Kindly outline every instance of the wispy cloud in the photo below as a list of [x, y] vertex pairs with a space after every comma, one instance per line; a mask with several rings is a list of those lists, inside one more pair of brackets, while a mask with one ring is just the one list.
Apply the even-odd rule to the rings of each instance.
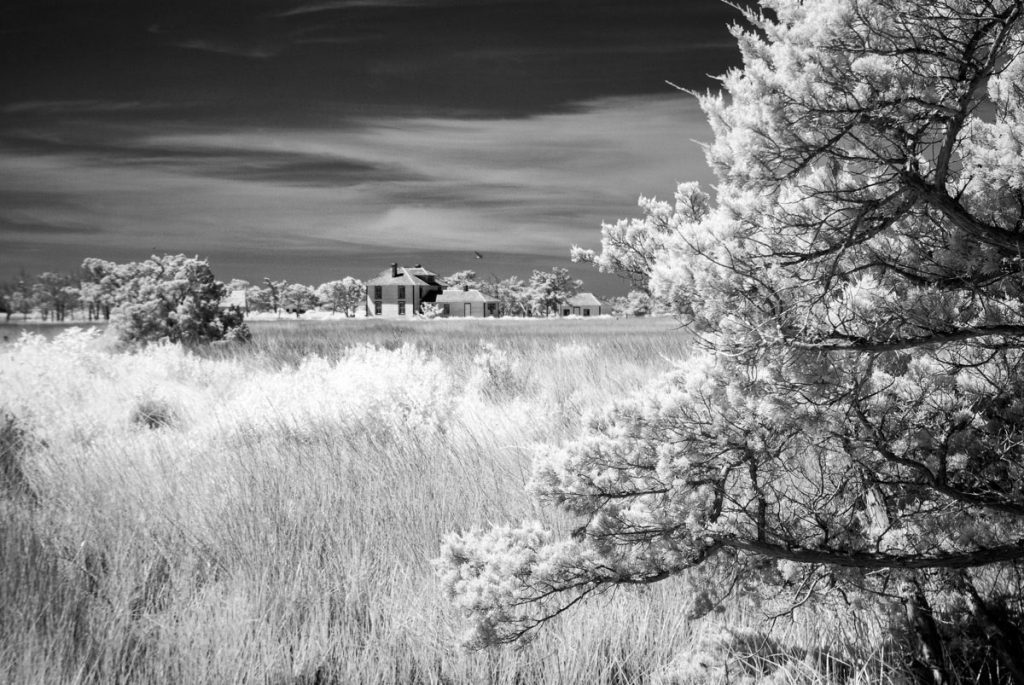
[[0, 108], [0, 112], [7, 114], [50, 114], [111, 113], [118, 112], [162, 109], [167, 105], [160, 103], [132, 101], [85, 100], [36, 100], [10, 103]]
[[277, 45], [247, 45], [219, 40], [189, 39], [172, 43], [174, 46], [185, 49], [202, 51], [238, 57], [253, 59], [267, 59], [282, 53], [283, 46]]
[[[324, 0], [324, 1], [304, 3], [290, 9], [278, 13], [274, 16], [285, 17], [303, 15], [357, 8], [396, 7], [410, 7], [436, 5], [451, 4], [451, 0], [447, 3], [436, 0]], [[482, 5], [487, 0], [477, 0]]]
[[[372, 254], [396, 250], [480, 250], [493, 253], [565, 256], [571, 243], [597, 245], [600, 222], [634, 214], [638, 194], [668, 194], [676, 181], [709, 176], [693, 138], [707, 138], [706, 127], [693, 101], [677, 96], [602, 99], [582, 104], [571, 112], [518, 119], [454, 119], [397, 117], [340, 122], [337, 129], [308, 130], [186, 131], [150, 136], [137, 129], [121, 143], [64, 151], [59, 147], [0, 150], [0, 176], [6, 178], [8, 206], [18, 209], [21, 224], [63, 226], [73, 215], [78, 224], [102, 230], [89, 238], [100, 255], [105, 245], [154, 243], [164, 249], [206, 252], [232, 248], [270, 254], [276, 249], [304, 249], [333, 244]], [[38, 200], [41, 189], [56, 189], [68, 201], [65, 208]]]

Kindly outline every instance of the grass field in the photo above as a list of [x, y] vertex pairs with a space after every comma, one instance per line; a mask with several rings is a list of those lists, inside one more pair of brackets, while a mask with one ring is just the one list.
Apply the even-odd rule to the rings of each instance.
[[775, 622], [768, 642], [763, 608], [742, 601], [713, 618], [688, 623], [689, 595], [685, 582], [672, 579], [643, 591], [608, 593], [544, 628], [527, 646], [470, 653], [457, 647], [463, 619], [445, 602], [430, 564], [448, 531], [535, 518], [567, 529], [572, 523], [540, 508], [523, 493], [534, 451], [574, 437], [584, 416], [637, 389], [687, 356], [687, 338], [671, 320], [601, 320], [587, 321], [257, 322], [251, 345], [213, 347], [193, 353], [161, 346], [133, 354], [109, 351], [102, 338], [71, 330], [53, 338], [27, 337], [0, 346], [0, 442], [5, 490], [0, 496], [0, 681], [16, 683], [223, 683], [617, 683], [885, 681], [894, 679], [871, 621], [845, 622], [807, 611]]

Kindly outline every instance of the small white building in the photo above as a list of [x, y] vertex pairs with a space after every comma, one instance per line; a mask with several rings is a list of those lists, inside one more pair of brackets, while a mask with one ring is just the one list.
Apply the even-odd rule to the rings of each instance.
[[572, 315], [586, 317], [597, 316], [610, 313], [610, 307], [602, 302], [591, 293], [588, 292], [584, 293], [580, 293], [569, 299], [562, 308], [562, 316]]
[[498, 300], [475, 289], [469, 289], [467, 285], [460, 288], [446, 289], [437, 296], [435, 304], [441, 308], [441, 315], [447, 317], [481, 317], [496, 316]]

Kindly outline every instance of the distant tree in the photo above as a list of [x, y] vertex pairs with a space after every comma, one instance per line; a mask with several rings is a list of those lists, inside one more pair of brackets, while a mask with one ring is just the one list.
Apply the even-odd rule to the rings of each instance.
[[246, 288], [246, 299], [247, 307], [250, 311], [263, 312], [273, 311], [273, 300], [270, 288], [254, 285]]
[[110, 319], [112, 309], [115, 303], [115, 294], [120, 285], [120, 280], [114, 275], [118, 265], [113, 262], [96, 258], [86, 258], [81, 267], [82, 275], [80, 287], [80, 299], [88, 308], [88, 320]]
[[23, 318], [27, 319], [32, 310], [33, 305], [30, 288], [24, 280], [19, 280], [15, 285], [10, 294], [8, 306], [9, 311], [22, 314]]
[[345, 277], [340, 280], [330, 281], [320, 285], [315, 291], [321, 305], [330, 308], [332, 312], [336, 313], [340, 310], [348, 317], [354, 316], [359, 307], [365, 305], [365, 286], [361, 281], [352, 277]]
[[286, 280], [275, 281], [271, 280], [268, 276], [263, 279], [263, 287], [266, 292], [266, 298], [270, 304], [270, 310], [276, 313], [284, 306], [282, 302], [283, 294], [289, 284]]
[[120, 338], [127, 342], [149, 342], [163, 339], [192, 344], [222, 339], [244, 325], [234, 316], [225, 316], [218, 306], [225, 293], [224, 285], [215, 279], [212, 271], [206, 261], [179, 255], [152, 256], [146, 261], [122, 264], [102, 263], [98, 260], [87, 260], [82, 269], [98, 274], [101, 286], [110, 292], [113, 302], [112, 323]]
[[628, 295], [612, 298], [609, 303], [611, 305], [613, 313], [617, 316], [630, 317], [642, 317], [650, 315], [654, 309], [652, 305], [653, 299], [647, 294], [638, 290], [633, 290]]
[[550, 272], [534, 270], [529, 283], [530, 301], [534, 311], [544, 316], [560, 312], [562, 306], [572, 297], [578, 293], [583, 284], [580, 280], [572, 278], [567, 268], [559, 267], [553, 267]]
[[73, 281], [70, 275], [51, 272], [45, 272], [36, 277], [36, 281], [32, 287], [32, 299], [34, 306], [40, 310], [43, 320], [47, 320], [51, 313], [56, 321], [64, 321], [69, 313], [78, 303], [80, 295], [80, 289]]
[[295, 313], [296, 317], [307, 311], [314, 310], [318, 304], [318, 299], [315, 290], [311, 287], [303, 284], [295, 283], [290, 283], [283, 288], [279, 294], [279, 303], [280, 307], [291, 313]]
[[686, 363], [642, 394], [616, 403], [585, 426], [579, 439], [549, 452], [536, 463], [531, 491], [578, 521], [570, 537], [531, 522], [448, 537], [442, 571], [450, 594], [473, 615], [480, 645], [513, 640], [583, 599], [618, 586], [642, 586], [675, 577], [690, 581], [696, 607], [715, 608], [728, 593], [750, 593], [798, 602], [829, 601], [842, 608], [875, 599], [902, 611], [924, 682], [951, 683], [952, 650], [973, 647], [964, 682], [987, 670], [992, 682], [1024, 682], [1024, 638], [1021, 633], [1024, 587], [1024, 280], [1024, 3], [1020, 0], [761, 0], [766, 11], [746, 14], [753, 30], [734, 29], [745, 64], [722, 79], [727, 93], [700, 98], [715, 135], [706, 155], [718, 180], [716, 205], [699, 223], [682, 216], [651, 271], [651, 291], [672, 305], [700, 343]]
[[628, 281], [634, 289], [650, 295], [650, 280], [653, 267], [674, 235], [685, 229], [685, 225], [698, 224], [709, 215], [711, 208], [709, 195], [700, 190], [698, 183], [685, 183], [678, 186], [675, 196], [675, 204], [641, 196], [638, 203], [644, 214], [643, 218], [623, 219], [613, 224], [602, 224], [601, 253], [573, 245], [570, 255], [573, 262], [592, 264], [604, 273], [614, 274]]
[[487, 290], [487, 294], [498, 299], [498, 316], [528, 316], [531, 311], [531, 293], [525, 282], [516, 276], [510, 276], [509, 278], [490, 284]]
[[464, 286], [474, 289], [479, 289], [481, 282], [474, 270], [463, 270], [440, 279], [444, 286], [450, 288], [461, 288]]

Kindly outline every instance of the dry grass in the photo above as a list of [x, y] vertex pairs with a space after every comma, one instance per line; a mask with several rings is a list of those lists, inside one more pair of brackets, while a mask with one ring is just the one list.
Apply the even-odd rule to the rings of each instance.
[[[129, 355], [105, 352], [97, 341], [73, 335], [52, 343], [37, 340], [0, 348], [0, 403], [32, 437], [17, 457], [34, 499], [0, 494], [0, 681], [23, 683], [198, 682], [345, 683], [530, 683], [757, 682], [774, 675], [776, 682], [879, 682], [896, 680], [883, 655], [869, 658], [874, 637], [806, 615], [778, 627], [771, 642], [756, 642], [764, 627], [759, 610], [741, 603], [715, 618], [688, 624], [689, 594], [683, 581], [669, 581], [642, 592], [618, 592], [601, 597], [547, 628], [524, 647], [469, 654], [456, 647], [462, 623], [439, 592], [430, 564], [444, 532], [525, 518], [553, 519], [523, 493], [534, 448], [572, 438], [584, 414], [640, 387], [686, 354], [686, 340], [669, 321], [260, 323], [254, 327], [255, 343], [188, 354], [170, 348]], [[174, 420], [146, 421], [152, 407]]]

